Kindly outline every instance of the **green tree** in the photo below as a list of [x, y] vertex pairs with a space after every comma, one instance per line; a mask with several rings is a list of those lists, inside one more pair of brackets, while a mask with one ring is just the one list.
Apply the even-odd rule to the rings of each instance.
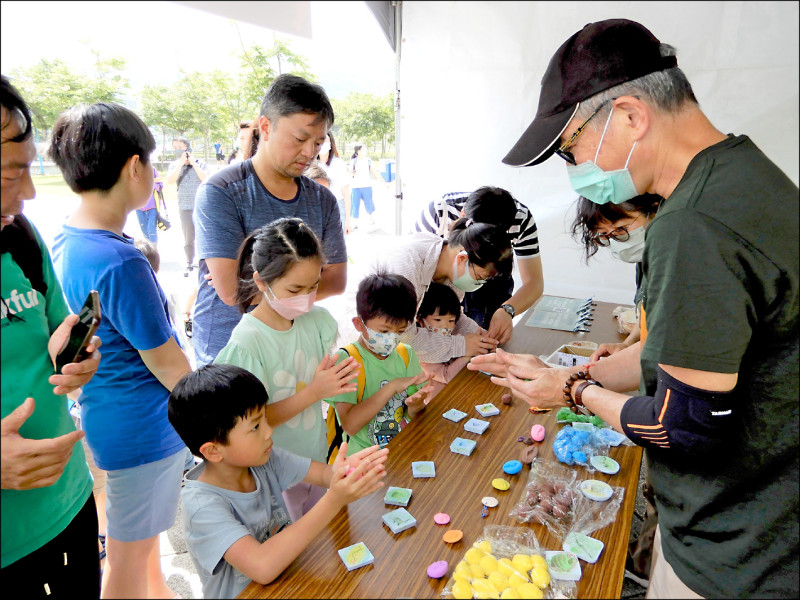
[[42, 59], [32, 67], [18, 68], [11, 71], [10, 78], [26, 100], [31, 110], [35, 125], [46, 134], [50, 131], [58, 115], [65, 110], [79, 103], [110, 102], [121, 102], [123, 93], [129, 88], [128, 79], [124, 76], [125, 60], [117, 57], [103, 58], [98, 51], [93, 51], [96, 59], [94, 72], [77, 72], [60, 59]]
[[395, 127], [393, 97], [392, 93], [382, 96], [371, 94], [352, 92], [345, 98], [341, 100], [332, 100], [335, 112], [337, 125], [343, 140], [351, 141], [358, 140], [370, 145], [381, 143], [381, 157], [385, 156], [387, 145], [392, 143], [395, 138]]

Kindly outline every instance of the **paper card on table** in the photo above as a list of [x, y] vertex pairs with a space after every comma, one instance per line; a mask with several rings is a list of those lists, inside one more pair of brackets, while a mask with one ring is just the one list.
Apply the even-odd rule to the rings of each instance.
[[595, 427], [592, 423], [577, 422], [573, 422], [572, 425], [573, 429], [580, 431], [588, 431], [590, 432], [594, 431]]
[[391, 486], [387, 491], [384, 500], [385, 504], [400, 506], [404, 507], [408, 505], [412, 493], [412, 489]]
[[381, 516], [384, 522], [394, 534], [399, 533], [412, 527], [416, 526], [417, 522], [415, 518], [404, 508], [399, 508]]
[[455, 453], [461, 454], [467, 456], [471, 454], [474, 449], [476, 445], [476, 441], [457, 437], [453, 441], [450, 446], [450, 450]]
[[338, 554], [349, 572], [351, 571], [374, 562], [374, 556], [362, 541], [348, 547], [338, 550]]
[[416, 478], [435, 477], [435, 464], [431, 461], [420, 461], [418, 462], [412, 462], [412, 475]]
[[553, 551], [546, 551], [545, 556], [549, 572], [552, 578], [555, 579], [570, 581], [579, 581], [582, 575], [578, 557], [574, 554], [569, 552]]
[[453, 408], [443, 413], [443, 417], [456, 423], [468, 415], [463, 412]]
[[571, 532], [565, 539], [562, 546], [565, 551], [573, 553], [579, 558], [590, 563], [595, 563], [598, 559], [604, 547], [604, 545], [602, 541], [590, 537], [578, 532]]
[[484, 421], [479, 419], [471, 418], [465, 423], [464, 428], [467, 431], [478, 434], [481, 434], [486, 431], [490, 424], [488, 421]]
[[479, 405], [478, 404], [475, 408], [481, 415], [485, 417], [497, 415], [500, 413], [499, 409], [490, 403]]

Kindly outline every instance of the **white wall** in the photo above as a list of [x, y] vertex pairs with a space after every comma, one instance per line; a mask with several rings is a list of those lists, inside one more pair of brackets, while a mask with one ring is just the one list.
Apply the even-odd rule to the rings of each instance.
[[706, 115], [721, 131], [747, 135], [797, 183], [800, 158], [798, 150], [798, 2], [429, 2], [407, 1], [403, 3], [403, 40], [401, 66], [401, 174], [404, 197], [404, 231], [408, 231], [423, 206], [442, 193], [491, 185], [503, 186], [532, 210], [538, 225], [545, 280], [545, 293], [577, 297], [593, 294], [600, 300], [631, 304], [634, 290], [633, 267], [615, 260], [602, 249], [588, 266], [583, 265], [579, 246], [566, 234], [576, 196], [569, 186], [563, 162], [555, 159], [535, 167], [513, 168], [500, 162], [535, 116], [542, 74], [558, 46], [587, 23], [608, 18], [627, 18], [643, 23], [662, 41], [677, 47], [679, 66], [684, 70]]

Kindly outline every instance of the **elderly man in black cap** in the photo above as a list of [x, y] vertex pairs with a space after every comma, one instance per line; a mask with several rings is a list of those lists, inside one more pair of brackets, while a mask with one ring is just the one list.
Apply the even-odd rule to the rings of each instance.
[[[544, 75], [537, 116], [503, 161], [511, 166], [536, 166], [555, 154], [565, 161], [573, 190], [597, 203], [619, 203], [646, 192], [666, 199], [646, 231], [641, 344], [602, 360], [587, 369], [538, 369], [534, 359], [501, 351], [474, 359], [468, 368], [494, 371], [494, 380], [534, 404], [553, 407], [566, 404], [575, 410], [595, 413], [645, 449], [660, 519], [655, 545], [648, 597], [798, 597], [798, 480], [799, 476], [798, 387], [800, 268], [798, 261], [798, 187], [745, 136], [720, 133], [702, 112], [672, 49], [639, 23], [616, 19], [589, 24], [571, 37], [556, 51]], [[635, 388], [641, 375], [640, 395], [631, 397], [617, 392]]]

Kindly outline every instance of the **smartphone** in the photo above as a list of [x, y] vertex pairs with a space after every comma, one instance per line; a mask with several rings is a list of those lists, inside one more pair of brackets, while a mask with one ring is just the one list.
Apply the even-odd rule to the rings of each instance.
[[91, 290], [83, 306], [78, 314], [79, 320], [72, 328], [66, 347], [56, 356], [56, 372], [61, 373], [63, 366], [67, 364], [84, 360], [87, 356], [86, 349], [99, 326], [101, 319], [99, 296], [97, 291]]

